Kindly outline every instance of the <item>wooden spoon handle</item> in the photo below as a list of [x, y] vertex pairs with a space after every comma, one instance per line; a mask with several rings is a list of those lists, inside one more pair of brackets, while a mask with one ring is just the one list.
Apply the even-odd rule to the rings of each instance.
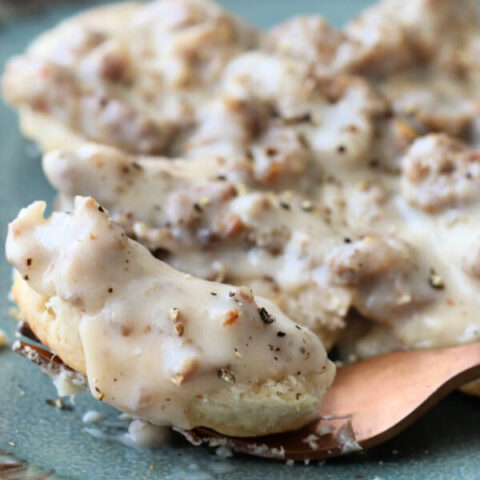
[[[353, 384], [358, 372], [353, 368], [340, 371], [339, 380], [345, 382], [349, 392], [357, 394], [358, 406], [352, 414], [352, 426], [358, 441], [365, 448], [376, 445], [391, 438], [416, 420], [448, 394], [468, 382], [480, 378], [480, 343], [439, 350], [407, 352], [400, 352], [386, 356], [381, 369], [372, 364], [363, 366], [363, 375], [370, 375], [369, 388], [370, 392], [381, 392], [381, 397], [375, 400], [371, 394], [366, 395], [366, 389], [361, 390], [359, 384]], [[341, 389], [331, 405], [327, 403], [325, 408], [331, 407], [334, 413], [341, 408]]]
[[357, 363], [340, 367], [333, 386], [326, 394], [320, 410], [320, 419], [297, 431], [257, 438], [236, 438], [226, 437], [201, 427], [188, 434], [193, 434], [197, 443], [225, 443], [237, 451], [265, 457], [299, 460], [335, 457], [362, 448], [369, 448], [390, 439], [417, 419], [447, 394], [466, 383], [480, 377], [480, 343], [440, 350], [399, 352], [373, 358]]

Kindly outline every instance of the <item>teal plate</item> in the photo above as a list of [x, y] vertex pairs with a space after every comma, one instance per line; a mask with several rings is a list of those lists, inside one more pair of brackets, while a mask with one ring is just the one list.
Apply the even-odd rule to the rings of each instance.
[[[241, 479], [281, 480], [295, 478], [403, 480], [420, 479], [480, 479], [480, 401], [458, 393], [450, 396], [414, 425], [391, 441], [368, 452], [319, 463], [289, 465], [240, 456], [224, 460], [206, 448], [194, 448], [179, 440], [173, 447], [152, 450], [129, 447], [114, 441], [96, 438], [87, 432], [81, 416], [89, 409], [100, 411], [107, 417], [98, 428], [103, 432], [120, 433], [125, 424], [117, 420], [118, 412], [86, 395], [78, 395], [71, 410], [61, 410], [46, 403], [46, 399], [56, 399], [56, 392], [49, 378], [39, 372], [39, 368], [6, 349], [0, 350], [0, 478], [20, 480], [24, 478], [64, 478], [82, 480], [127, 479], [182, 479], [186, 480]], [[14, 113], [3, 106], [0, 111], [0, 237], [4, 240], [8, 221], [15, 217], [20, 208], [37, 199], [52, 200], [54, 193], [42, 175], [39, 156], [34, 147], [21, 138]], [[0, 0], [0, 66], [9, 57], [22, 51], [31, 39], [63, 18], [96, 2], [90, 1], [76, 2], [54, 1]], [[261, 27], [266, 27], [295, 14], [320, 12], [338, 26], [372, 2], [366, 0], [223, 0], [229, 8]], [[11, 305], [7, 298], [11, 279], [11, 270], [1, 254], [0, 263], [0, 327], [6, 331], [12, 344], [15, 338], [15, 321], [7, 314]], [[20, 5], [44, 5], [35, 13], [30, 13]]]

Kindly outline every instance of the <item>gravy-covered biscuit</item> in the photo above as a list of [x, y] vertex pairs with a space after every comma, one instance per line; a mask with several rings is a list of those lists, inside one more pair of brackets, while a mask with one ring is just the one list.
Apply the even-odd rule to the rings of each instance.
[[126, 236], [122, 228], [109, 219], [103, 208], [92, 199], [77, 197], [74, 213], [54, 213], [50, 219], [43, 219], [45, 204], [38, 202], [21, 211], [17, 219], [10, 224], [6, 248], [8, 259], [19, 272], [14, 289], [15, 297], [36, 334], [70, 366], [87, 375], [91, 392], [97, 398], [154, 423], [188, 428], [203, 425], [225, 434], [243, 436], [259, 435], [298, 428], [315, 416], [324, 391], [332, 383], [334, 368], [317, 337], [307, 329], [295, 324], [270, 302], [254, 296], [249, 289], [200, 280], [174, 270], [154, 257], [143, 247]]

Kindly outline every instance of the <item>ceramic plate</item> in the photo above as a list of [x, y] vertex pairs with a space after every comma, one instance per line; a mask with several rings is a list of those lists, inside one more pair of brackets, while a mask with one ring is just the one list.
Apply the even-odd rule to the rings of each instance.
[[[174, 446], [157, 450], [137, 449], [118, 442], [125, 430], [127, 422], [118, 418], [118, 412], [86, 395], [77, 396], [71, 409], [59, 409], [52, 405], [56, 392], [49, 378], [39, 372], [38, 368], [11, 352], [9, 347], [0, 350], [0, 479], [44, 478], [64, 478], [82, 480], [127, 479], [180, 479], [184, 480], [243, 479], [356, 479], [387, 480], [436, 479], [480, 479], [480, 401], [458, 393], [447, 398], [416, 424], [393, 440], [368, 452], [319, 463], [289, 465], [239, 456], [229, 459], [222, 458], [205, 448], [197, 449], [179, 441]], [[37, 199], [52, 201], [53, 192], [42, 175], [39, 156], [33, 145], [21, 138], [15, 115], [2, 104], [0, 111], [0, 236], [4, 241], [7, 223], [16, 216], [20, 208]], [[17, 0], [0, 0], [0, 66], [13, 54], [22, 52], [29, 41], [41, 32], [54, 26], [57, 21], [95, 3], [91, 1], [80, 2]], [[224, 4], [253, 23], [265, 28], [294, 14], [319, 12], [339, 26], [371, 2], [365, 0], [223, 0]], [[11, 270], [1, 254], [0, 259], [0, 327], [6, 331], [12, 344], [15, 338], [16, 322], [8, 314], [12, 306], [7, 297], [11, 280]], [[83, 424], [82, 417], [87, 410], [95, 410], [104, 414], [104, 419], [96, 424]], [[27, 5], [36, 5], [35, 13]]]

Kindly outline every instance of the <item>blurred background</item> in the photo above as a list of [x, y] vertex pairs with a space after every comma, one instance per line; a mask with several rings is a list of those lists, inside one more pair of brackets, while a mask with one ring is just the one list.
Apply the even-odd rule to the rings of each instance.
[[[222, 4], [241, 15], [248, 17], [251, 22], [264, 27], [268, 26], [296, 14], [318, 13], [327, 10], [329, 19], [336, 26], [341, 24], [373, 2], [373, 0], [304, 0], [300, 2], [293, 0], [219, 0], [218, 3]], [[66, 8], [78, 5], [79, 9], [94, 5], [97, 5], [114, 2], [107, 0], [0, 0], [0, 25], [20, 16], [39, 14], [48, 7]], [[255, 18], [251, 18], [252, 8], [255, 13]]]

